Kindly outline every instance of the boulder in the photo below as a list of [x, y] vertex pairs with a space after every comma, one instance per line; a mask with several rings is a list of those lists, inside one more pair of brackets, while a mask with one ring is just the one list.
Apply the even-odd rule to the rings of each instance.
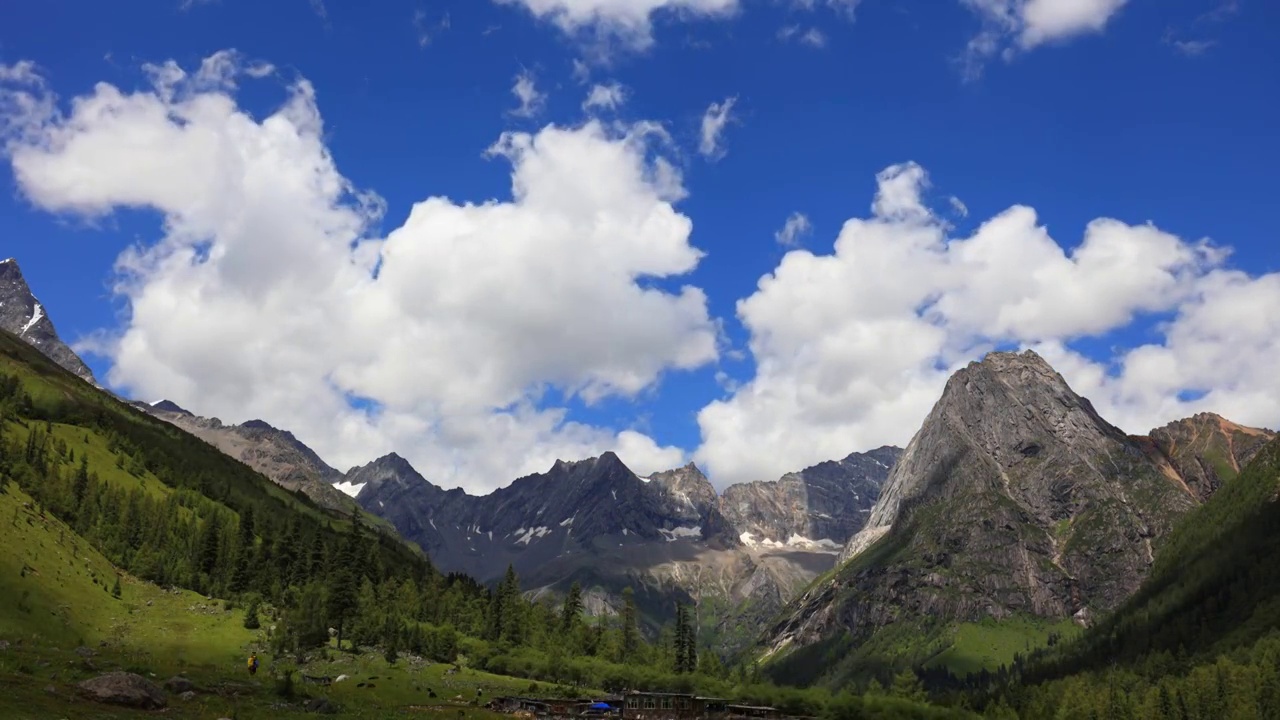
[[188, 679], [181, 676], [175, 676], [164, 682], [164, 689], [169, 692], [179, 694], [194, 690], [194, 684]]
[[338, 707], [327, 699], [321, 698], [313, 698], [307, 702], [305, 707], [307, 712], [322, 714], [336, 714], [338, 711]]
[[77, 687], [80, 694], [88, 699], [98, 702], [142, 709], [157, 709], [165, 707], [167, 703], [164, 692], [156, 685], [142, 676], [125, 672], [112, 672], [79, 683]]

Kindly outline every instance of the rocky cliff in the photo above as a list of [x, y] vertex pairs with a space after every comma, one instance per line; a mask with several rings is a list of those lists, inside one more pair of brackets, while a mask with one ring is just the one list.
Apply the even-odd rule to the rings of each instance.
[[1150, 432], [1148, 438], [1137, 438], [1156, 453], [1155, 458], [1166, 470], [1179, 476], [1195, 493], [1201, 501], [1207, 500], [1224, 483], [1236, 477], [1241, 471], [1276, 434], [1269, 430], [1241, 426], [1212, 413], [1201, 413], [1188, 418], [1173, 422]]
[[46, 309], [36, 298], [29, 287], [15, 259], [0, 260], [0, 329], [12, 333], [39, 350], [62, 367], [92, 384], [97, 384], [93, 374], [75, 352], [61, 340]]
[[1180, 476], [1161, 467], [1138, 442], [1101, 418], [1042, 358], [1031, 352], [993, 353], [956, 373], [893, 469], [865, 527], [845, 546], [839, 570], [829, 580], [807, 591], [765, 636], [769, 652], [841, 636], [859, 638], [900, 620], [969, 621], [1025, 615], [1048, 618], [1082, 617], [1114, 608], [1136, 588], [1152, 563], [1154, 546], [1180, 516], [1198, 503], [1198, 495]]
[[776, 481], [761, 481], [731, 486], [725, 490], [720, 502], [723, 513], [738, 532], [743, 543], [751, 546], [784, 547], [837, 551], [864, 526], [891, 469], [903, 451], [899, 448], [886, 446], [866, 453], [854, 453], [839, 461], [827, 461], [798, 472], [789, 473]]

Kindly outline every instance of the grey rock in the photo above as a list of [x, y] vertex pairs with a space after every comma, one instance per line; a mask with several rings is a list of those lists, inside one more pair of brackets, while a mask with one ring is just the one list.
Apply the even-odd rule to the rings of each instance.
[[191, 690], [187, 690], [179, 694], [180, 698], [185, 701], [189, 701], [193, 700], [196, 696], [195, 692]]
[[893, 466], [903, 451], [899, 448], [887, 446], [865, 453], [854, 453], [839, 461], [828, 461], [798, 472], [789, 473], [776, 481], [739, 484], [726, 488], [721, 501], [721, 510], [738, 532], [751, 534], [744, 542], [781, 545], [802, 543], [827, 544], [840, 548], [863, 527]]
[[766, 644], [773, 652], [789, 645], [805, 645], [841, 632], [862, 638], [898, 620], [974, 621], [1022, 614], [1058, 619], [1109, 611], [1133, 593], [1151, 565], [1155, 546], [1180, 516], [1199, 503], [1196, 494], [1178, 477], [1163, 471], [1141, 444], [1101, 418], [1041, 357], [1029, 351], [1022, 353], [993, 353], [951, 376], [943, 394], [895, 466], [867, 524], [846, 546], [839, 571], [788, 608], [787, 616], [766, 634]]
[[251, 420], [239, 425], [225, 425], [218, 419], [198, 416], [168, 400], [163, 400], [153, 404], [134, 402], [134, 407], [185, 430], [264, 475], [280, 486], [292, 491], [300, 490], [320, 506], [349, 513], [357, 508], [355, 501], [332, 485], [341, 478], [341, 473], [328, 465], [310, 448], [296, 438], [291, 432], [276, 428], [261, 420]]
[[307, 712], [322, 714], [337, 714], [339, 710], [338, 706], [326, 699], [322, 698], [313, 698], [306, 703], [305, 708]]
[[28, 285], [15, 259], [0, 260], [0, 329], [16, 335], [68, 371], [93, 384], [97, 384], [91, 371], [72, 349], [63, 342], [57, 332], [46, 308], [38, 301]]
[[86, 680], [78, 684], [77, 688], [80, 694], [88, 699], [97, 702], [141, 709], [157, 709], [165, 707], [167, 703], [164, 693], [153, 683], [142, 676], [125, 672], [112, 672], [92, 679]]
[[175, 676], [164, 682], [164, 687], [166, 691], [179, 694], [194, 690], [195, 686], [189, 679], [181, 676]]
[[1213, 413], [1201, 413], [1191, 417], [1173, 422], [1152, 431], [1147, 438], [1136, 438], [1167, 474], [1176, 475], [1202, 500], [1206, 500], [1223, 484], [1234, 478], [1276, 434], [1269, 430], [1241, 426]]
[[80, 646], [74, 649], [74, 653], [79, 656], [86, 659], [92, 658], [94, 655], [94, 651], [86, 646]]
[[[532, 597], [561, 595], [576, 580], [584, 589], [584, 607], [592, 614], [619, 612], [623, 588], [632, 587], [643, 623], [653, 632], [671, 617], [676, 601], [723, 609], [699, 618], [709, 640], [726, 653], [740, 648], [796, 593], [833, 565], [840, 546], [861, 525], [865, 510], [852, 517], [835, 517], [862, 503], [871, 503], [896, 449], [885, 449], [868, 473], [860, 456], [793, 475], [797, 479], [761, 484], [737, 497], [731, 511], [739, 518], [785, 532], [780, 542], [762, 544], [763, 532], [747, 546], [725, 503], [702, 472], [693, 464], [641, 478], [612, 453], [577, 462], [557, 461], [547, 472], [524, 477], [486, 496], [472, 496], [459, 489], [445, 491], [423, 478], [406, 460], [395, 453], [347, 472], [344, 482], [361, 488], [356, 500], [367, 510], [391, 521], [402, 534], [422, 547], [442, 571], [463, 571], [484, 582], [495, 582], [511, 564]], [[787, 545], [791, 535], [816, 530], [831, 533], [822, 544]]]

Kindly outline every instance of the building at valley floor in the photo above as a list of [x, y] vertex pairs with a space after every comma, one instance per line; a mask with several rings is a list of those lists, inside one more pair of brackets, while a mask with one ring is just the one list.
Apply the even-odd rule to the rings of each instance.
[[721, 699], [681, 693], [634, 692], [600, 698], [554, 699], [519, 697], [504, 697], [493, 700], [488, 706], [492, 710], [523, 717], [542, 718], [576, 718], [587, 717], [620, 718], [633, 720], [803, 720], [772, 707], [733, 704]]

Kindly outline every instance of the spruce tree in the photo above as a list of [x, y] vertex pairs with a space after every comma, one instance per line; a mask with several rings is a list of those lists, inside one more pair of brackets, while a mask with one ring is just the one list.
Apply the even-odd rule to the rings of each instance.
[[360, 549], [360, 526], [357, 518], [353, 523], [350, 533], [338, 558], [336, 571], [331, 575], [327, 607], [327, 613], [337, 632], [336, 637], [338, 649], [341, 648], [344, 626], [356, 608], [359, 589], [359, 578], [355, 567]]
[[620, 661], [625, 662], [633, 661], [640, 646], [640, 637], [638, 625], [638, 614], [634, 599], [634, 594], [631, 588], [627, 587], [623, 592], [624, 605], [622, 621], [622, 637]]
[[583, 607], [580, 584], [575, 580], [566, 596], [562, 607], [561, 622], [561, 631], [568, 635], [580, 617]]
[[75, 476], [73, 486], [73, 491], [74, 503], [76, 511], [80, 512], [86, 494], [88, 489], [89, 479], [87, 460], [87, 455], [82, 455], [80, 464]]
[[115, 581], [111, 592], [114, 598], [120, 598], [122, 594], [122, 590], [119, 573], [115, 576]]
[[259, 607], [260, 603], [256, 596], [249, 603], [246, 609], [245, 618], [243, 622], [243, 628], [248, 629], [255, 630], [260, 628]]

